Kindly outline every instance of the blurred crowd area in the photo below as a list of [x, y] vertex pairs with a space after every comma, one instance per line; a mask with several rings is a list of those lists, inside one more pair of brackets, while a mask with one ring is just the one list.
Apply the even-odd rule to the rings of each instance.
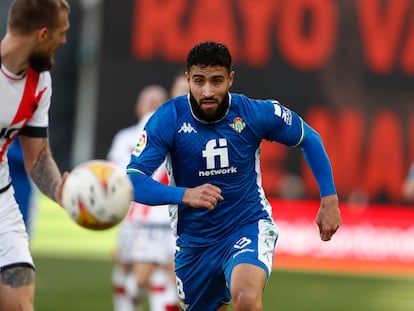
[[[175, 1], [135, 0], [120, 4], [116, 1], [94, 0], [73, 0], [68, 44], [56, 54], [56, 66], [53, 70], [54, 80], [53, 106], [51, 112], [51, 143], [57, 160], [62, 168], [68, 170], [80, 162], [93, 158], [104, 158], [114, 135], [118, 130], [135, 122], [133, 108], [136, 94], [147, 85], [156, 83], [168, 88], [177, 73], [185, 71], [185, 59], [188, 49], [196, 42], [210, 39], [226, 43], [234, 56], [235, 81], [232, 91], [244, 93], [252, 98], [274, 98], [296, 111], [321, 134], [332, 163], [337, 189], [341, 200], [365, 206], [370, 203], [390, 203], [414, 206], [413, 175], [409, 170], [414, 157], [414, 40], [414, 1], [371, 0], [289, 1], [280, 0], [255, 2], [233, 0], [195, 1], [185, 0]], [[278, 198], [305, 199], [318, 197], [317, 187], [299, 152], [264, 141], [261, 152], [263, 183], [267, 196]], [[0, 31], [4, 32], [7, 9], [12, 0], [5, 0], [0, 3]]]

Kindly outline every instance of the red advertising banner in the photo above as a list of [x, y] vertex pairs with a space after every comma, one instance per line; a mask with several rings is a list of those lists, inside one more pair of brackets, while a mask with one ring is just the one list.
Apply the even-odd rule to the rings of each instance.
[[[350, 200], [360, 196], [370, 202], [400, 204], [405, 203], [401, 193], [401, 185], [414, 158], [414, 18], [414, 0], [385, 1], [381, 0], [265, 0], [261, 1], [233, 0], [192, 1], [188, 0], [135, 0], [120, 4], [115, 1], [104, 1], [103, 32], [100, 60], [99, 93], [95, 146], [97, 158], [105, 156], [113, 136], [119, 129], [136, 121], [131, 110], [137, 94], [146, 84], [157, 83], [169, 88], [174, 75], [185, 70], [187, 52], [195, 43], [206, 40], [215, 40], [227, 44], [233, 55], [236, 76], [231, 91], [243, 93], [252, 98], [274, 98], [297, 112], [320, 133], [331, 160], [337, 189], [344, 199]], [[314, 178], [296, 149], [263, 142], [261, 154], [263, 185], [268, 196], [283, 197], [278, 185], [283, 177], [292, 175], [299, 176], [304, 184], [300, 198], [317, 198], [319, 194]]]
[[341, 204], [343, 224], [330, 242], [320, 241], [318, 228], [315, 222], [317, 212], [319, 205], [319, 201], [294, 201], [272, 200], [270, 202], [273, 207], [273, 217], [280, 230], [275, 255], [275, 267], [331, 269], [336, 270], [384, 273], [414, 274], [414, 209], [397, 206], [373, 205], [365, 206]]

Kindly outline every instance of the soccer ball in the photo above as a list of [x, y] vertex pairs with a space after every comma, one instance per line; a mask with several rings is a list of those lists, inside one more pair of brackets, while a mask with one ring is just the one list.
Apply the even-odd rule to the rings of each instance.
[[66, 179], [62, 192], [62, 203], [70, 218], [82, 227], [95, 230], [102, 230], [110, 228], [116, 225], [122, 221], [128, 213], [133, 197], [133, 189], [132, 184], [125, 172], [110, 162], [103, 160], [92, 160], [81, 164], [74, 168]]

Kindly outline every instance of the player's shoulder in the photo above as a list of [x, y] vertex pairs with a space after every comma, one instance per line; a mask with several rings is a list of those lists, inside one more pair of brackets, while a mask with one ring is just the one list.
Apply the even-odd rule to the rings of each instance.
[[256, 105], [271, 104], [275, 103], [280, 104], [279, 100], [273, 99], [259, 99], [250, 97], [244, 94], [236, 93], [230, 93], [230, 95], [232, 103], [235, 103], [243, 105]]
[[43, 88], [46, 87], [51, 88], [52, 84], [52, 79], [50, 71], [44, 71], [39, 74], [39, 81], [38, 83], [39, 87]]
[[188, 99], [187, 95], [183, 95], [181, 96], [175, 97], [170, 99], [158, 108], [155, 114], [157, 118], [161, 117], [164, 118], [166, 117], [170, 119], [173, 118], [181, 113], [186, 109], [189, 109], [188, 100]]
[[50, 81], [52, 80], [50, 71], [44, 71], [39, 74], [39, 79], [41, 80]]
[[231, 103], [233, 107], [249, 114], [254, 113], [266, 112], [270, 109], [276, 109], [273, 107], [281, 105], [278, 100], [272, 99], [257, 99], [251, 98], [243, 94], [231, 93], [230, 95], [231, 99]]

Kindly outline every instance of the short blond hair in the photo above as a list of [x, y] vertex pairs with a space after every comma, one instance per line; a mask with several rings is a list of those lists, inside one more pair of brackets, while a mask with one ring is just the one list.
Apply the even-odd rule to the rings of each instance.
[[8, 15], [8, 31], [19, 34], [27, 34], [41, 28], [45, 27], [51, 29], [57, 28], [59, 24], [59, 12], [62, 10], [66, 10], [69, 14], [70, 10], [70, 6], [66, 0], [14, 0], [10, 7]]

